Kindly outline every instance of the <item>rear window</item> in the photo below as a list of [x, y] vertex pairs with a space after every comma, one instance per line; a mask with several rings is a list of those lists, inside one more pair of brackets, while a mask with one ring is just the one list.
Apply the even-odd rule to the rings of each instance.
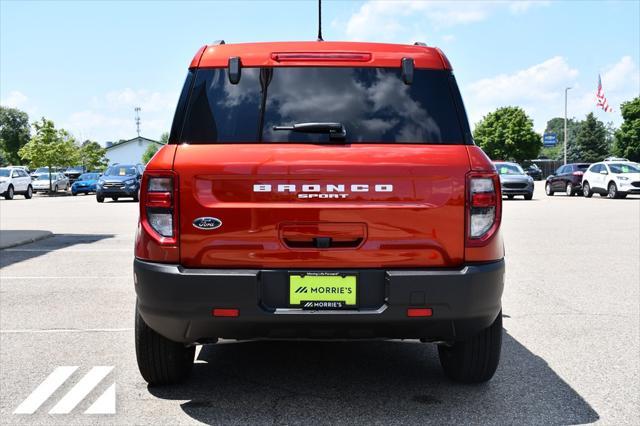
[[585, 171], [589, 168], [589, 164], [579, 164], [576, 166], [577, 170], [581, 171]]
[[[179, 142], [196, 143], [287, 143], [308, 143], [328, 141], [328, 134], [299, 133], [285, 130], [273, 130], [273, 126], [290, 126], [298, 123], [321, 122], [337, 122], [343, 124], [347, 132], [346, 141], [350, 143], [400, 143], [463, 144], [462, 130], [456, 104], [459, 98], [451, 73], [443, 70], [415, 70], [413, 85], [404, 85], [399, 68], [347, 68], [292, 67], [288, 68], [243, 68], [240, 81], [236, 86], [229, 83], [226, 69], [196, 69], [191, 94], [180, 101], [186, 103], [186, 112]], [[176, 119], [181, 120], [183, 114], [176, 114]]]

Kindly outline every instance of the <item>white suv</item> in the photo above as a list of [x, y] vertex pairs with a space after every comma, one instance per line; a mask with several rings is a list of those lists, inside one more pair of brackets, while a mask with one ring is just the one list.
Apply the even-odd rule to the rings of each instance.
[[591, 197], [594, 193], [598, 193], [609, 198], [623, 198], [630, 194], [640, 194], [640, 164], [626, 161], [622, 162], [606, 161], [592, 164], [584, 174], [582, 180], [582, 186], [584, 197]]
[[0, 168], [0, 194], [9, 200], [13, 199], [14, 194], [23, 194], [28, 199], [32, 198], [33, 190], [31, 182], [31, 178], [23, 168], [9, 168]]

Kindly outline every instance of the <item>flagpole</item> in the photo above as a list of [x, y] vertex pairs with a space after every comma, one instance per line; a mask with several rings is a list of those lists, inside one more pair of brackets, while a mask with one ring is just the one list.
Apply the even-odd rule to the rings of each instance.
[[566, 87], [565, 90], [565, 104], [564, 125], [564, 165], [568, 164], [567, 163], [567, 102], [568, 90], [572, 89], [570, 87]]

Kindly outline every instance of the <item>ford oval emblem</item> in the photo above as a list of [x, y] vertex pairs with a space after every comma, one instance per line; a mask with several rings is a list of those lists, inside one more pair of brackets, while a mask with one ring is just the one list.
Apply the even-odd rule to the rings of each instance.
[[193, 226], [196, 228], [206, 230], [213, 230], [218, 228], [222, 226], [222, 222], [220, 219], [213, 217], [202, 217], [196, 218], [193, 222]]

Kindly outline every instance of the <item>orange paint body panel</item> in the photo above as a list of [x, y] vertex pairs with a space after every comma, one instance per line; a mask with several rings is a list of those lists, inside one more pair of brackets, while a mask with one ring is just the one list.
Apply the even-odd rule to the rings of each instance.
[[[399, 67], [402, 58], [407, 57], [414, 58], [415, 68], [432, 69], [451, 69], [449, 62], [439, 49], [421, 46], [378, 43], [341, 42], [282, 42], [209, 45], [202, 53], [198, 52], [191, 63], [191, 68], [198, 67], [227, 67], [229, 57], [239, 57], [243, 67], [303, 66], [369, 67]], [[370, 55], [370, 59], [366, 61], [358, 60], [351, 61], [342, 59], [333, 61], [329, 58], [323, 61], [315, 60], [289, 60], [281, 62], [275, 59], [273, 54], [282, 53], [307, 53], [320, 54], [324, 52], [328, 54], [337, 53], [357, 53]]]
[[[469, 164], [464, 145], [373, 145], [329, 146], [299, 145], [244, 145], [179, 145], [175, 160], [175, 171], [180, 175], [180, 220], [181, 264], [193, 267], [232, 267], [277, 268], [298, 264], [313, 268], [374, 267], [448, 267], [462, 265], [464, 253], [465, 177]], [[284, 234], [295, 240], [335, 236], [342, 229], [346, 247], [329, 250], [294, 248], [283, 239]], [[193, 219], [212, 215], [224, 223], [215, 233], [193, 227]], [[306, 198], [311, 192], [302, 191], [305, 184], [322, 194], [348, 194], [345, 198]], [[270, 191], [256, 192], [253, 185], [270, 185]], [[291, 231], [291, 221], [296, 223], [299, 235]], [[362, 239], [351, 248], [347, 242]], [[376, 184], [385, 191], [375, 192]]]

